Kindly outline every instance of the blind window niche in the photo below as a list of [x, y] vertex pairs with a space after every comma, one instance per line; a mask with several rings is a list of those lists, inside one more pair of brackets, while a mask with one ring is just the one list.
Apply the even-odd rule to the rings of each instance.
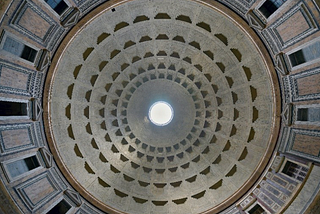
[[6, 168], [9, 174], [12, 179], [16, 178], [30, 171], [39, 167], [40, 167], [40, 164], [36, 155], [28, 157], [27, 157], [23, 159], [17, 160], [6, 164]]
[[293, 53], [289, 54], [289, 58], [292, 66], [293, 67], [300, 65], [304, 63], [312, 61], [318, 58], [320, 58], [320, 41], [318, 41], [314, 43], [297, 51]]
[[68, 212], [70, 210], [71, 206], [67, 201], [63, 199], [50, 210], [46, 213], [49, 214], [64, 214]]
[[45, 0], [45, 1], [57, 14], [62, 15], [62, 14], [68, 7], [68, 5], [62, 0]]
[[260, 12], [267, 18], [271, 16], [277, 9], [281, 7], [281, 5], [282, 5], [288, 0], [266, 0], [261, 6], [259, 9]]
[[33, 63], [37, 54], [37, 51], [34, 49], [13, 38], [6, 36], [5, 41], [2, 49], [21, 58]]

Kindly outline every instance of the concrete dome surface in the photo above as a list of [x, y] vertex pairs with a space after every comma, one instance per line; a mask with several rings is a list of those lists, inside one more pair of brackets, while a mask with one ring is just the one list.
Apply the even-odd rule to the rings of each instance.
[[[77, 32], [64, 50], [56, 67], [50, 93], [50, 122], [53, 134], [52, 138], [59, 157], [75, 181], [92, 196], [107, 206], [126, 212], [145, 213], [151, 212], [186, 213], [190, 210], [195, 213], [203, 212], [227, 201], [233, 194], [246, 186], [253, 183], [252, 178], [257, 171], [260, 173], [270, 157], [278, 127], [276, 123], [277, 97], [272, 96], [272, 92], [278, 90], [272, 79], [272, 72], [267, 65], [268, 60], [258, 48], [258, 42], [241, 29], [241, 25], [212, 6], [190, 1], [169, 1], [165, 2], [131, 1], [119, 5], [114, 13], [109, 9], [90, 19], [83, 29]], [[175, 116], [170, 124], [162, 127], [156, 126], [148, 120], [149, 106], [160, 99], [169, 102], [174, 110]], [[189, 10], [197, 7], [198, 16]], [[122, 15], [130, 14], [129, 18]]]

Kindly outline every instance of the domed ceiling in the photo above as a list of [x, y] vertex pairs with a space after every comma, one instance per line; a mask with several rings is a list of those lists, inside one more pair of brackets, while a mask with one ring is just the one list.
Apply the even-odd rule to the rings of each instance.
[[[56, 160], [67, 178], [85, 198], [106, 212], [152, 213], [195, 213], [219, 210], [233, 202], [249, 189], [264, 169], [275, 145], [277, 133], [276, 110], [280, 105], [273, 92], [278, 91], [270, 61], [257, 36], [248, 28], [244, 22], [224, 13], [221, 5], [214, 3], [210, 5], [199, 1], [158, 1], [137, 0], [122, 2], [118, 5], [106, 9], [97, 14], [75, 33], [65, 47], [60, 47], [62, 53], [55, 66], [49, 93], [49, 114], [48, 123], [51, 129], [52, 147]], [[148, 115], [150, 107], [157, 101], [165, 101], [172, 106], [174, 114], [171, 122], [163, 126], [158, 126], [151, 122]]]

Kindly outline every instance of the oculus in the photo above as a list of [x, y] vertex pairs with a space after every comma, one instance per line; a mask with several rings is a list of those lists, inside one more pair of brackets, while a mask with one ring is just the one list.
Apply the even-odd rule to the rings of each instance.
[[150, 107], [149, 112], [149, 118], [153, 124], [157, 125], [158, 126], [163, 126], [167, 125], [172, 121], [174, 114], [174, 113], [173, 109], [169, 103], [163, 101], [160, 101], [156, 102]]

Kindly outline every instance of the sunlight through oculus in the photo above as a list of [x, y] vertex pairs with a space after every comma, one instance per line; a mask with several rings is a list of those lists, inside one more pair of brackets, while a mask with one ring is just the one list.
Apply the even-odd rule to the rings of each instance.
[[174, 114], [173, 110], [170, 104], [166, 102], [162, 101], [157, 101], [159, 102], [156, 102], [150, 107], [149, 112], [149, 118], [153, 124], [157, 125], [158, 126], [164, 126], [168, 124], [172, 121]]

